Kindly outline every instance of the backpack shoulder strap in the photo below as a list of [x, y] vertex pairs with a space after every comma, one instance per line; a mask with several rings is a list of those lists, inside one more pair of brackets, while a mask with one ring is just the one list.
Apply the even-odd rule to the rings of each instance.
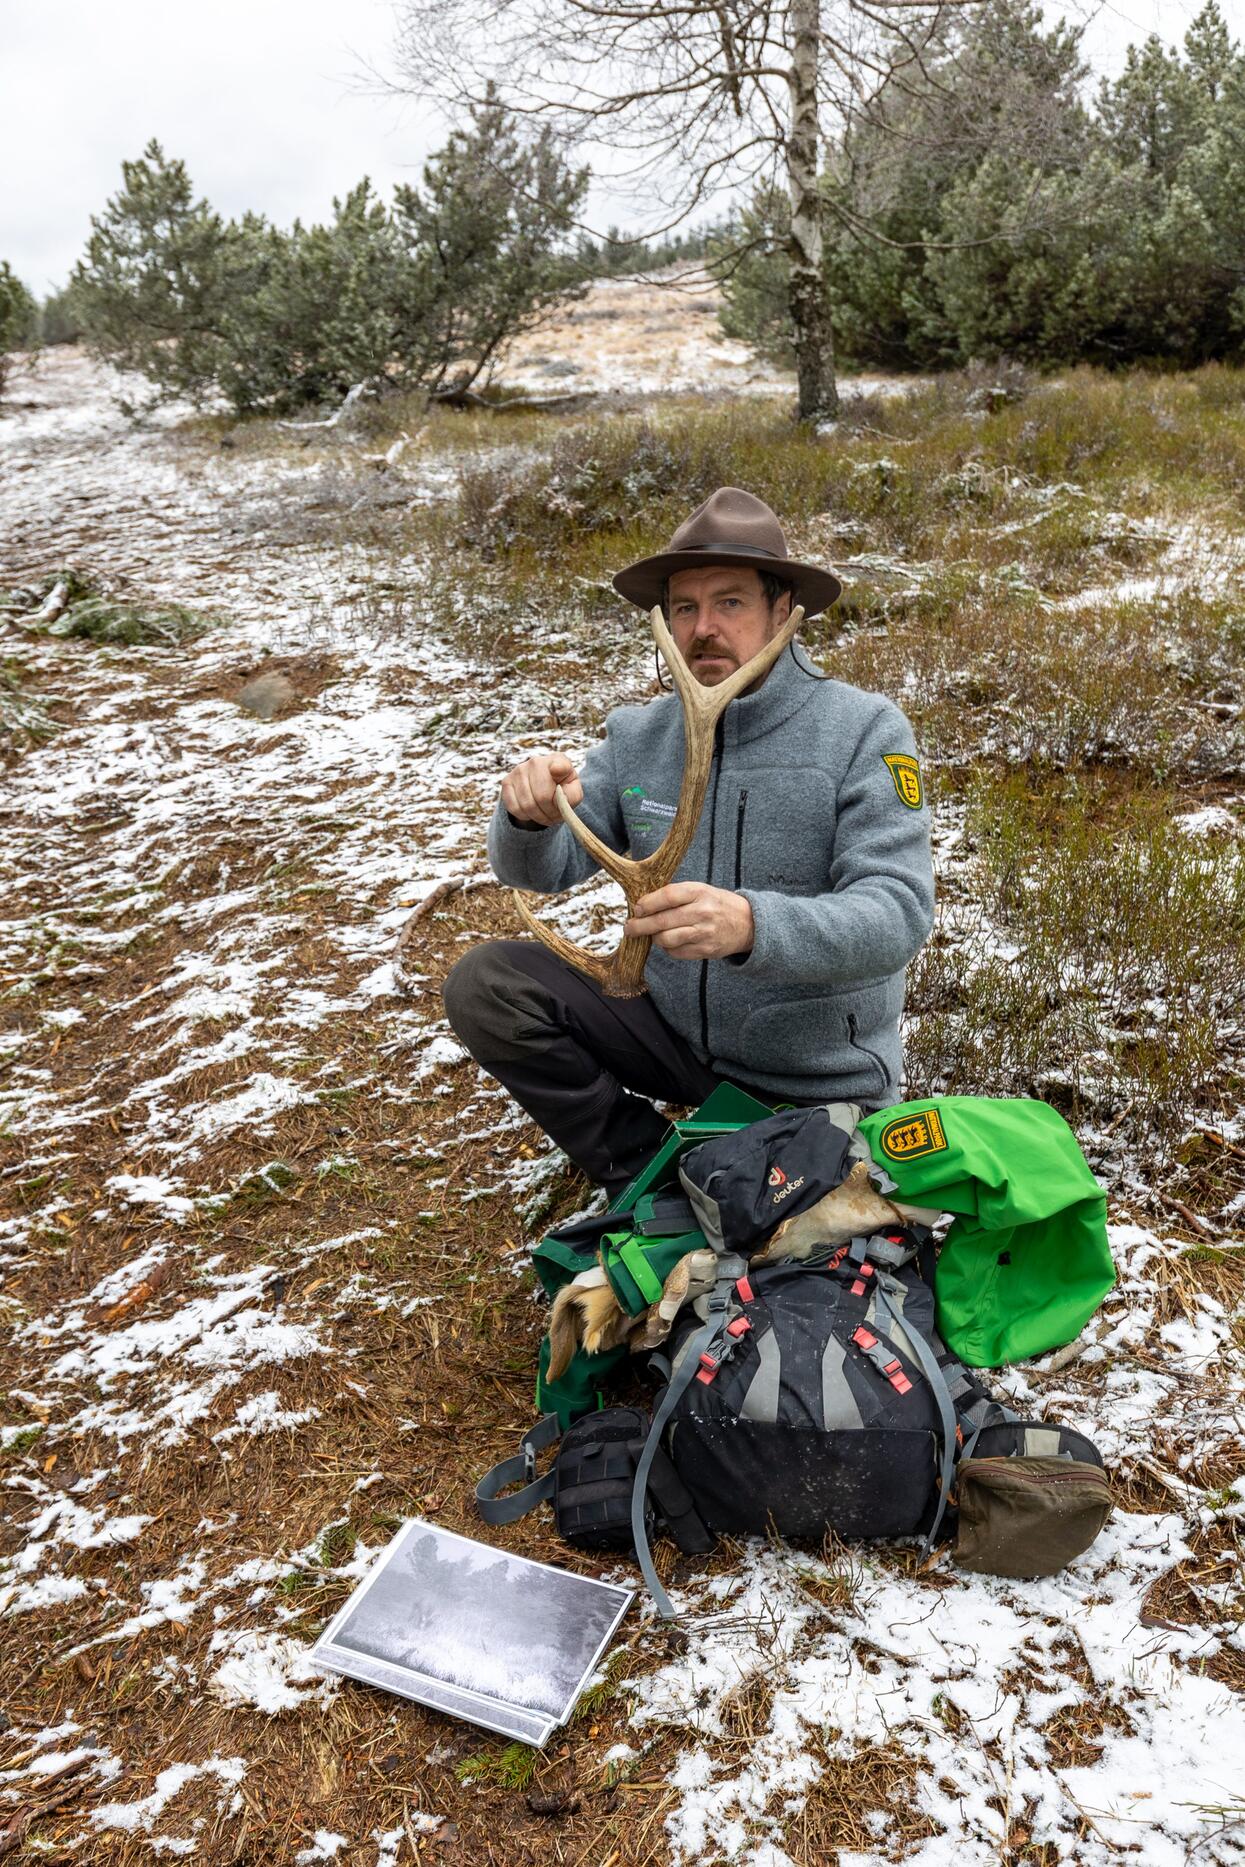
[[645, 1502], [651, 1475], [666, 1425], [700, 1367], [701, 1357], [712, 1348], [725, 1329], [735, 1283], [747, 1271], [745, 1258], [731, 1254], [719, 1256], [715, 1285], [706, 1298], [706, 1320], [687, 1338], [673, 1365], [669, 1383], [654, 1416], [636, 1471], [631, 1514], [633, 1540], [642, 1575], [660, 1616], [667, 1621], [676, 1618], [675, 1610], [654, 1569], [645, 1520]]
[[934, 1518], [924, 1540], [922, 1555], [927, 1556], [931, 1550], [951, 1495], [957, 1452], [957, 1420], [948, 1382], [932, 1348], [915, 1326], [905, 1326], [880, 1286], [885, 1278], [884, 1272], [874, 1293], [875, 1313], [879, 1324], [897, 1326], [903, 1337], [910, 1345], [932, 1392], [939, 1416], [943, 1442], [939, 1478], [939, 1496]]

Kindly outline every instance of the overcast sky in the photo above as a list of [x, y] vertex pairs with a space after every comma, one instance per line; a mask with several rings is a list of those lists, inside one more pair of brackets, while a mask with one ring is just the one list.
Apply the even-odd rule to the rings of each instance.
[[[357, 76], [365, 66], [385, 67], [392, 40], [393, 0], [198, 0], [189, 8], [145, 0], [0, 0], [0, 254], [39, 296], [64, 281], [89, 232], [89, 217], [119, 185], [121, 159], [138, 155], [152, 135], [187, 162], [194, 184], [227, 217], [253, 208], [280, 224], [324, 217], [334, 197], [367, 173], [384, 192], [398, 179], [416, 179], [422, 159], [445, 139], [447, 125], [422, 107], [365, 94]], [[1096, 71], [1117, 70], [1127, 45], [1156, 30], [1168, 42], [1178, 41], [1202, 0], [1102, 0], [1084, 43]], [[610, 219], [636, 224], [626, 206], [600, 189], [589, 207], [598, 227]], [[1245, 38], [1245, 0], [1220, 0], [1234, 36]], [[1047, 17], [1085, 17], [1098, 0], [1047, 5]]]

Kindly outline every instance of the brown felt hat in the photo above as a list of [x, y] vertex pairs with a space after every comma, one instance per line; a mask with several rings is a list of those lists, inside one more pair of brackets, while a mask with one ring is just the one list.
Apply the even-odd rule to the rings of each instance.
[[761, 499], [736, 487], [719, 488], [677, 529], [667, 550], [629, 565], [612, 579], [615, 590], [646, 610], [661, 602], [664, 582], [677, 571], [721, 564], [740, 564], [775, 575], [793, 584], [793, 602], [802, 605], [807, 616], [814, 616], [834, 602], [843, 586], [830, 571], [793, 560], [788, 556], [785, 535], [775, 514]]

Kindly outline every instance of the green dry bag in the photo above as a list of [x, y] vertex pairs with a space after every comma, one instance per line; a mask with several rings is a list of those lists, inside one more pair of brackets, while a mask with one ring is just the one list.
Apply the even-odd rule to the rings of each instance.
[[997, 1366], [1046, 1352], [1075, 1338], [1116, 1280], [1106, 1229], [1106, 1199], [1067, 1123], [1055, 1110], [1036, 1100], [948, 1096], [905, 1102], [864, 1118], [860, 1125], [876, 1164], [890, 1176], [900, 1199], [956, 1214], [941, 1250], [936, 1271], [937, 1326], [953, 1354], [972, 1366]]

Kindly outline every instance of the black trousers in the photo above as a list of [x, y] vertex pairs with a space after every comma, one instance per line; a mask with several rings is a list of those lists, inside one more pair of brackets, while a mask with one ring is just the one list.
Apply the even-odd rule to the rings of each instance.
[[[698, 1105], [721, 1080], [662, 1019], [649, 996], [615, 1000], [536, 941], [496, 941], [469, 950], [446, 978], [443, 995], [450, 1026], [477, 1062], [501, 1084], [580, 1169], [615, 1196], [654, 1154], [669, 1124], [653, 1106], [653, 1099]], [[773, 1101], [770, 1091], [752, 1090], [762, 1101]]]

